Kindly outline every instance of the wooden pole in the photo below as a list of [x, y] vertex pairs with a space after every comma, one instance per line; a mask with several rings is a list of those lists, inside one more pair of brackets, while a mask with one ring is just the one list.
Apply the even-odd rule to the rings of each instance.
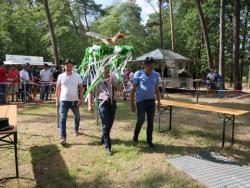
[[220, 75], [224, 78], [224, 68], [225, 54], [224, 50], [225, 46], [225, 0], [221, 0], [220, 5], [220, 38], [219, 36], [220, 40], [219, 55], [219, 71]]
[[162, 12], [162, 6], [163, 0], [159, 0], [159, 15], [160, 29], [160, 45], [161, 49], [164, 49], [164, 45], [163, 32], [163, 27]]
[[172, 51], [175, 51], [175, 39], [174, 24], [173, 9], [172, 4], [173, 6], [173, 0], [169, 0], [169, 8], [170, 22], [171, 33], [171, 37]]

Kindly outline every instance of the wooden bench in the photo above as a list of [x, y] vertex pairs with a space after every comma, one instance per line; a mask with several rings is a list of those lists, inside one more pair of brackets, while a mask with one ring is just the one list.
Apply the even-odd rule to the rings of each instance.
[[[178, 107], [190, 109], [203, 111], [210, 112], [214, 112], [220, 114], [223, 120], [222, 140], [222, 148], [224, 148], [225, 136], [225, 130], [226, 126], [230, 121], [232, 124], [232, 134], [231, 145], [235, 144], [234, 143], [234, 137], [235, 121], [235, 117], [249, 113], [248, 111], [232, 109], [219, 107], [211, 106], [207, 105], [195, 104], [184, 102], [175, 101], [171, 100], [161, 100], [162, 108], [162, 109], [159, 116], [159, 132], [163, 132], [170, 131], [172, 127], [172, 115], [173, 107]], [[169, 128], [165, 130], [161, 130], [161, 116], [164, 111], [170, 112], [169, 113]]]
[[[3, 105], [5, 106], [0, 106], [0, 117], [4, 117], [9, 118], [9, 124], [14, 126], [14, 128], [10, 130], [4, 131], [0, 131], [0, 148], [3, 147], [7, 147], [10, 145], [12, 146], [13, 144], [14, 148], [15, 160], [16, 174], [15, 178], [19, 178], [18, 162], [17, 149], [17, 106], [15, 105]], [[13, 139], [11, 138], [13, 135]]]

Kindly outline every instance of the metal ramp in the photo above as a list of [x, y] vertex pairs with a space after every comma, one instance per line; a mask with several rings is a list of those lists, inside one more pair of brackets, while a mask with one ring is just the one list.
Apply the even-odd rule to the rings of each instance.
[[236, 162], [229, 159], [213, 152], [201, 152], [203, 153], [196, 154], [192, 156], [183, 156], [172, 158], [166, 159], [173, 165], [177, 168], [182, 170], [186, 173], [206, 186], [210, 188], [250, 188], [250, 167], [237, 164]]

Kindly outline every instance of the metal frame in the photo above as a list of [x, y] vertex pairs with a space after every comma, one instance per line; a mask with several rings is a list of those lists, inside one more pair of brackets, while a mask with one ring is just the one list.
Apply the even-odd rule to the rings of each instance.
[[[173, 106], [165, 106], [167, 107], [163, 107], [159, 114], [159, 123], [158, 132], [161, 133], [169, 131], [171, 131], [172, 127], [172, 114]], [[229, 123], [232, 123], [232, 128], [231, 141], [231, 145], [232, 147], [234, 143], [234, 139], [235, 123], [235, 115], [223, 114], [219, 114], [219, 118], [223, 120], [222, 137], [222, 143], [221, 148], [224, 148], [225, 140], [226, 125]], [[167, 111], [169, 114], [169, 128], [164, 130], [161, 130], [161, 116], [163, 111]]]
[[[0, 144], [0, 148], [4, 148], [6, 146], [10, 145], [14, 145], [15, 162], [16, 172], [16, 178], [19, 178], [18, 160], [17, 151], [17, 131], [12, 131], [14, 132], [6, 133], [5, 135], [1, 135], [0, 138], [0, 142], [3, 142], [3, 144]], [[11, 137], [13, 134], [13, 140]]]
[[232, 129], [231, 142], [231, 146], [233, 146], [234, 142], [234, 138], [235, 122], [235, 115], [222, 114], [222, 118], [221, 115], [219, 115], [220, 119], [223, 119], [223, 123], [222, 136], [222, 148], [224, 148], [225, 138], [226, 126], [228, 123], [232, 123]]
[[[158, 119], [159, 123], [158, 132], [161, 133], [169, 131], [171, 131], [172, 127], [172, 106], [165, 106], [167, 107], [163, 107], [161, 111], [159, 113], [159, 121]], [[161, 132], [161, 118], [162, 112], [163, 112], [166, 111], [169, 113], [169, 128], [165, 130], [162, 130]]]

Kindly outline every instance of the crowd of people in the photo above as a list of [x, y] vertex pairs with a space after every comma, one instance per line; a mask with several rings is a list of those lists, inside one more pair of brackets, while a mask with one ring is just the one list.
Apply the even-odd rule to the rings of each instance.
[[[154, 60], [151, 58], [147, 58], [144, 63], [144, 68], [134, 73], [130, 72], [125, 72], [124, 81], [127, 82], [125, 87], [124, 83], [118, 82], [118, 76], [109, 70], [105, 70], [103, 80], [96, 87], [95, 97], [99, 104], [98, 109], [102, 123], [102, 133], [100, 141], [105, 147], [107, 155], [112, 155], [112, 145], [110, 133], [115, 119], [117, 106], [116, 103], [117, 93], [122, 92], [130, 92], [131, 96], [130, 104], [132, 112], [137, 112], [137, 121], [134, 132], [133, 138], [133, 142], [137, 144], [141, 128], [147, 116], [147, 142], [150, 147], [154, 147], [153, 140], [153, 131], [155, 111], [155, 100], [157, 100], [157, 109], [160, 110], [161, 106], [160, 100], [159, 79], [159, 74], [154, 71]], [[64, 62], [64, 68], [65, 72], [59, 75], [56, 88], [56, 103], [59, 109], [60, 144], [65, 145], [67, 136], [66, 131], [66, 122], [69, 109], [71, 109], [74, 115], [74, 128], [75, 136], [79, 136], [80, 116], [80, 112], [79, 108], [83, 102], [83, 94], [85, 89], [82, 85], [87, 85], [78, 74], [73, 71], [73, 62], [69, 59]]]
[[217, 93], [217, 97], [218, 97], [222, 98], [224, 95], [224, 81], [222, 77], [216, 69], [211, 69], [209, 73], [207, 75], [207, 90], [210, 92], [216, 91]]
[[29, 101], [36, 100], [38, 95], [36, 94], [40, 93], [40, 100], [45, 101], [49, 100], [49, 96], [51, 89], [52, 91], [53, 86], [57, 80], [58, 76], [61, 72], [59, 71], [59, 67], [52, 68], [45, 64], [42, 70], [36, 66], [32, 66], [28, 63], [21, 66], [17, 66], [13, 65], [7, 66], [2, 62], [0, 62], [0, 103], [3, 104], [7, 103], [10, 96], [12, 102], [16, 101], [20, 101], [24, 102]]

